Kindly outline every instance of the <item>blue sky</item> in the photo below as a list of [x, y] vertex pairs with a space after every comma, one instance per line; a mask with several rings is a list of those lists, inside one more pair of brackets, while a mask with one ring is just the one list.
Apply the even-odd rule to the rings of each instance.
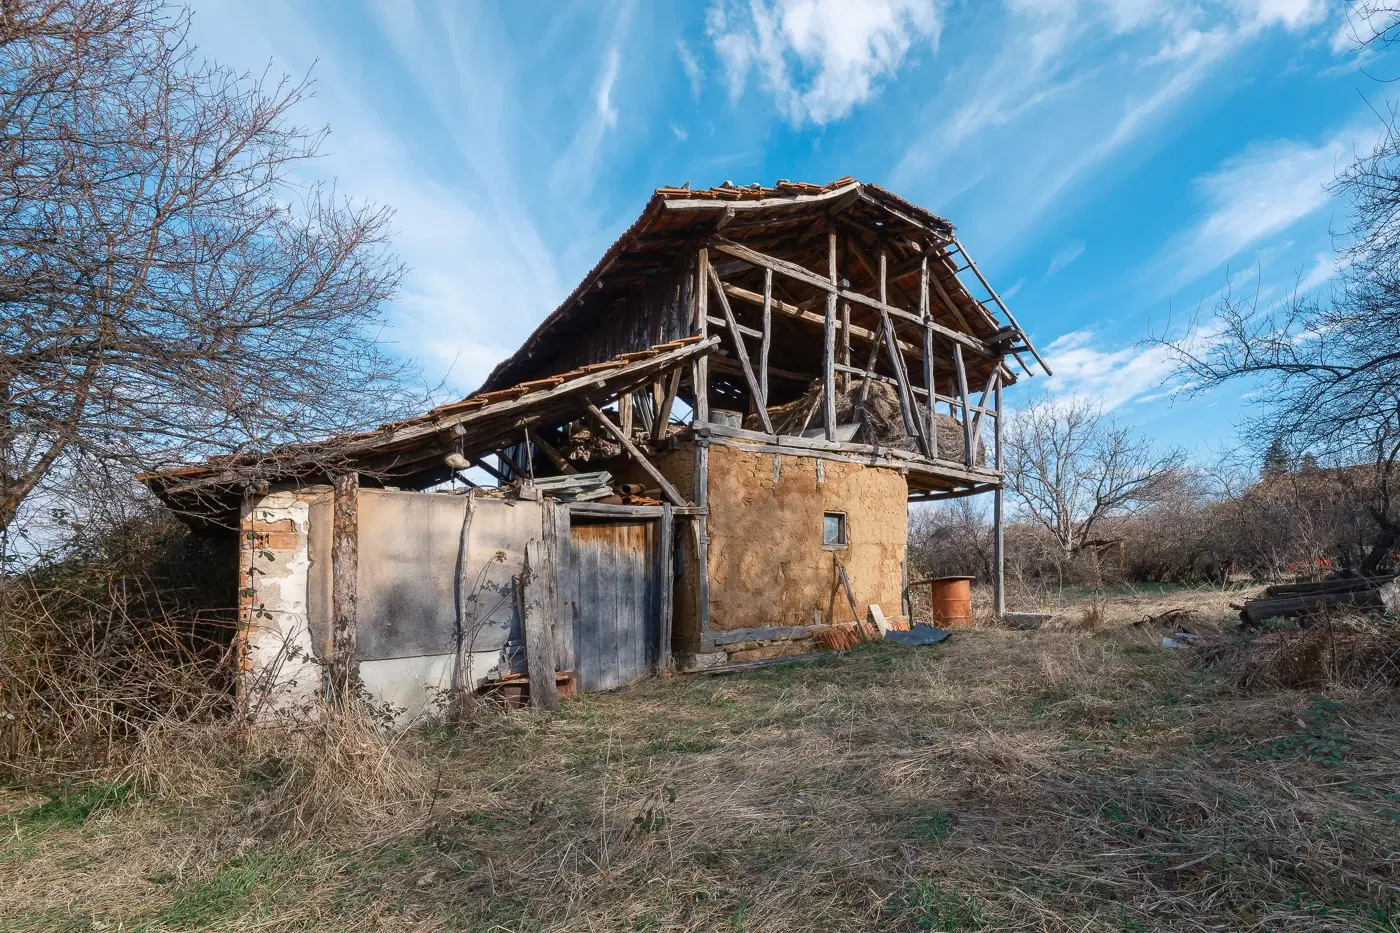
[[411, 268], [388, 337], [459, 395], [473, 388], [569, 291], [660, 185], [830, 180], [847, 174], [880, 184], [946, 216], [1057, 371], [1038, 389], [1091, 395], [1155, 437], [1201, 450], [1226, 440], [1248, 402], [1245, 386], [1190, 400], [1173, 397], [1166, 356], [1138, 342], [1166, 327], [1182, 328], [1226, 286], [1275, 301], [1296, 286], [1324, 289], [1334, 273], [1331, 232], [1346, 218], [1323, 187], [1380, 129], [1369, 107], [1384, 104], [1386, 89], [1351, 46], [1343, 7], [1327, 0], [948, 0], [709, 0], [688, 4], [645, 2], [382, 3], [195, 0], [194, 36], [209, 56], [241, 69], [315, 70], [316, 94], [299, 118], [332, 127], [321, 171], [337, 179], [341, 193], [395, 207], [396, 248]]

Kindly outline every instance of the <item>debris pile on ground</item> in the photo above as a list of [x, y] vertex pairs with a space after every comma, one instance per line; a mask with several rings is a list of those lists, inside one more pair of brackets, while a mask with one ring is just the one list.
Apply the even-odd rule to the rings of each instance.
[[1400, 588], [1396, 582], [1396, 573], [1373, 577], [1344, 578], [1314, 583], [1281, 584], [1268, 587], [1261, 596], [1231, 607], [1239, 610], [1241, 621], [1246, 625], [1255, 625], [1272, 618], [1291, 618], [1347, 608], [1365, 611], [1400, 611]]

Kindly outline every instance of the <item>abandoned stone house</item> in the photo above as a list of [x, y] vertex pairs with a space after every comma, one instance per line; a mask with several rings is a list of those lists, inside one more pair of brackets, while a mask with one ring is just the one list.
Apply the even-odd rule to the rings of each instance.
[[532, 694], [552, 691], [548, 673], [580, 690], [605, 690], [672, 666], [683, 669], [805, 651], [878, 605], [891, 617], [906, 611], [907, 504], [990, 492], [994, 496], [1000, 573], [1002, 391], [1043, 361], [944, 219], [876, 186], [844, 178], [830, 184], [662, 189], [565, 301], [467, 398], [376, 431], [156, 474], [147, 481], [171, 506], [240, 528], [242, 690], [250, 702], [284, 705], [323, 690], [327, 667], [346, 667], [369, 694], [412, 713], [451, 691], [527, 679]]

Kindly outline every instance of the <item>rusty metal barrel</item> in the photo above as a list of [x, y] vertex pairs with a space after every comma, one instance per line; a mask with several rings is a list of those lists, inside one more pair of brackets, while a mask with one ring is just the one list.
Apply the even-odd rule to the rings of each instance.
[[971, 583], [974, 577], [968, 576], [948, 576], [919, 581], [920, 584], [926, 583], [929, 587], [934, 625], [943, 628], [969, 626], [973, 624], [971, 592]]

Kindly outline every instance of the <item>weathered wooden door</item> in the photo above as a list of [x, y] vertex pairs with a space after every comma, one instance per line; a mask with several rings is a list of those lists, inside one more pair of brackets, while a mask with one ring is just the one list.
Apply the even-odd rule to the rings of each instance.
[[579, 689], [586, 691], [604, 690], [628, 684], [654, 670], [659, 654], [660, 585], [657, 555], [658, 533], [657, 522], [605, 520], [576, 522], [569, 529], [570, 577], [565, 612], [572, 615], [575, 661]]

